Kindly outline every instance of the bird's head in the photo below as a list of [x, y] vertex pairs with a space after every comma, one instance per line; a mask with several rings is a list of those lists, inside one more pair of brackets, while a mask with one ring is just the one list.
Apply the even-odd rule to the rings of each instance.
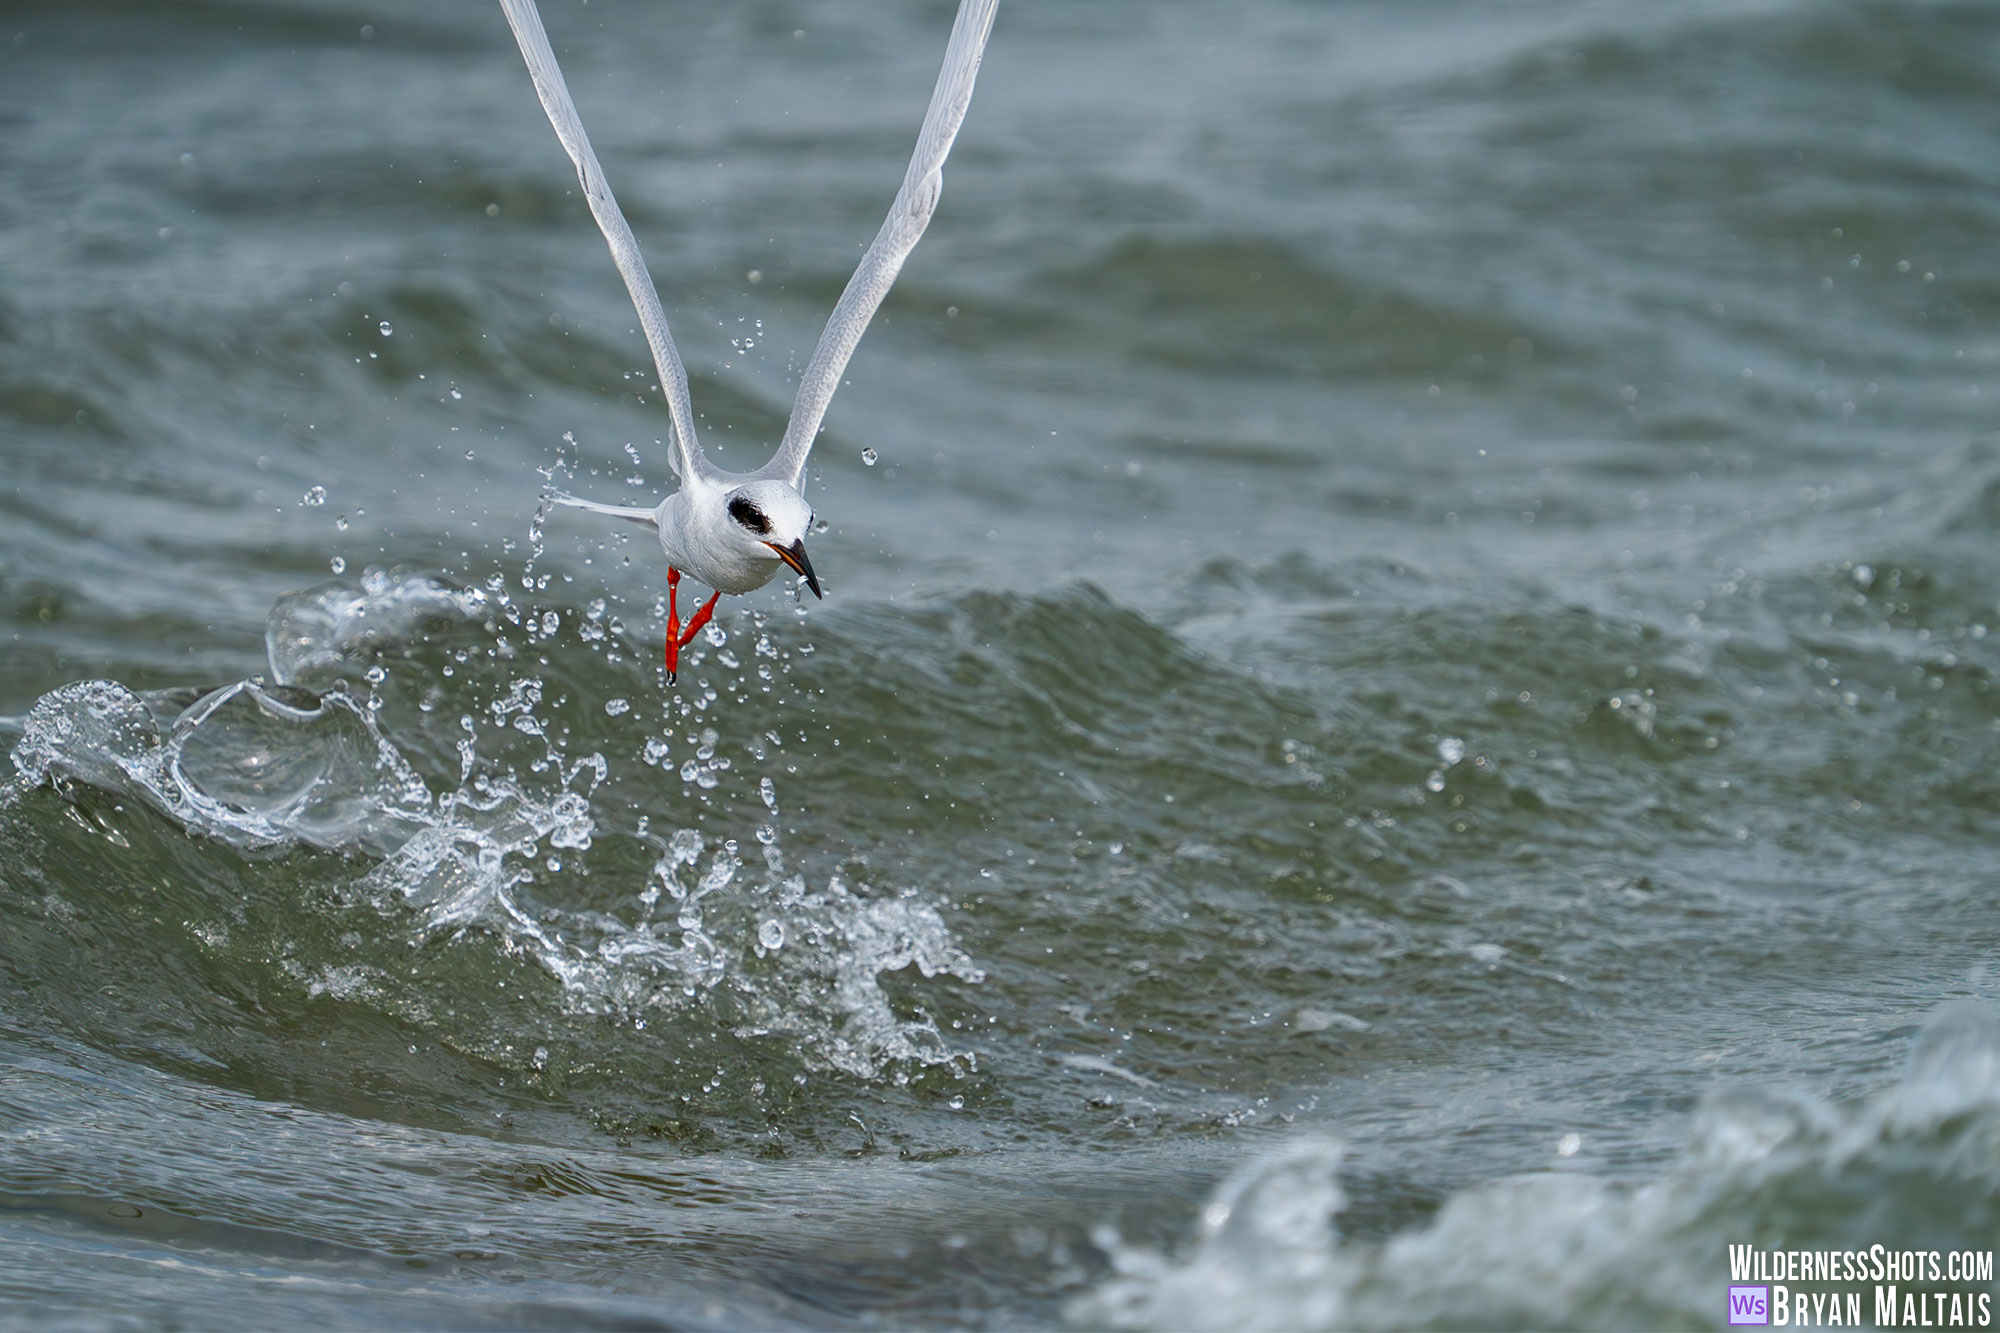
[[800, 575], [817, 598], [823, 595], [804, 546], [804, 538], [813, 520], [812, 511], [798, 491], [780, 480], [755, 480], [731, 490], [726, 497], [729, 537], [755, 556], [784, 562]]

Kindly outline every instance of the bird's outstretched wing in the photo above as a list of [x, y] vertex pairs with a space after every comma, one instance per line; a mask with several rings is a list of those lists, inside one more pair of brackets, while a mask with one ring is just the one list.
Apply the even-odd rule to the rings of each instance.
[[942, 68], [902, 184], [881, 228], [842, 293], [802, 378], [784, 438], [775, 457], [754, 475], [800, 484], [810, 448], [848, 362], [874, 314], [895, 281], [903, 263], [926, 229], [942, 190], [942, 169], [969, 106], [980, 61], [999, 0], [961, 0]]
[[630, 295], [651, 349], [672, 420], [674, 447], [670, 455], [676, 472], [687, 482], [709, 475], [714, 470], [707, 464], [695, 434], [687, 375], [671, 335], [657, 294], [633, 234], [607, 182], [581, 122], [533, 0], [499, 0], [516, 37], [541, 102], [558, 137], [576, 167], [583, 191]]

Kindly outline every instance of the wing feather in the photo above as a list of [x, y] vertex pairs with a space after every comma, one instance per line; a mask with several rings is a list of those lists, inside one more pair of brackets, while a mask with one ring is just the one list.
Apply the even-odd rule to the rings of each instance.
[[707, 476], [711, 472], [696, 438], [686, 370], [675, 347], [656, 291], [633, 234], [613, 194], [584, 129], [533, 0], [499, 0], [525, 60], [541, 102], [560, 142], [575, 165], [583, 191], [633, 302], [655, 362], [672, 421], [674, 448], [669, 453], [675, 470], [686, 482]]
[[981, 59], [999, 0], [961, 0], [942, 68], [902, 184], [886, 218], [841, 295], [803, 375], [784, 438], [774, 458], [754, 475], [782, 479], [799, 488], [811, 447], [850, 358], [912, 249], [924, 233], [941, 195], [943, 167], [968, 108]]

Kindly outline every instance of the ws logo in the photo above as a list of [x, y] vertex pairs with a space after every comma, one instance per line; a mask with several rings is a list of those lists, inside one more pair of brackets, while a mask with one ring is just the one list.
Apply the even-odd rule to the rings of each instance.
[[1770, 1323], [1769, 1285], [1732, 1285], [1727, 1288], [1728, 1306], [1728, 1324], [1732, 1326], [1750, 1325], [1765, 1326]]

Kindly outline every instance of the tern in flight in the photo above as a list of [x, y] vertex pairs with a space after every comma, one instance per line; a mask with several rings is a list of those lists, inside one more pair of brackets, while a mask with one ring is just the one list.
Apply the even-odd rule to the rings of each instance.
[[[721, 593], [744, 594], [766, 584], [782, 565], [791, 568], [818, 597], [821, 590], [803, 541], [814, 516], [801, 491], [807, 457], [847, 363], [939, 203], [944, 164], [965, 116], [998, 0], [961, 0], [939, 76], [902, 184], [881, 227], [840, 296], [801, 380], [783, 438], [772, 460], [756, 471], [738, 474], [722, 470], [706, 458], [695, 433], [688, 378], [637, 243], [596, 158], [532, 0], [500, 0], [544, 109], [578, 173], [581, 186], [635, 306], [652, 352], [671, 419], [671, 460], [680, 488], [653, 508], [604, 505], [557, 493], [554, 502], [654, 527], [668, 562], [669, 605], [665, 658], [669, 680], [674, 680], [680, 651], [708, 621]], [[683, 627], [677, 609], [677, 585], [683, 572], [715, 591]]]

